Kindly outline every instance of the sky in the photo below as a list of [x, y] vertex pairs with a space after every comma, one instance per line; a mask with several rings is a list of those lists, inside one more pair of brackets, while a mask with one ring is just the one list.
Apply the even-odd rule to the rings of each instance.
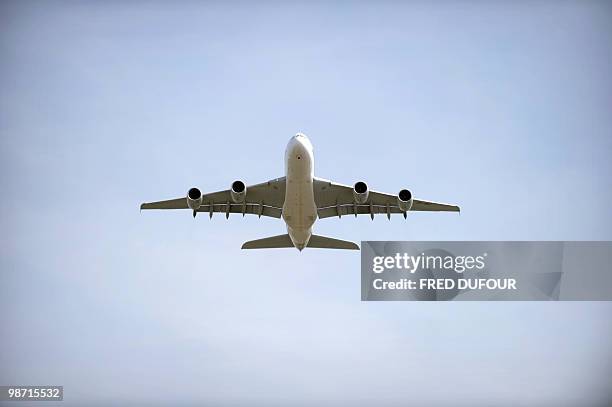
[[252, 184], [283, 176], [285, 146], [291, 136], [303, 131], [314, 144], [315, 175], [349, 185], [363, 179], [373, 189], [393, 193], [408, 187], [417, 198], [461, 205], [462, 213], [414, 213], [404, 218], [328, 218], [315, 223], [315, 233], [352, 240], [612, 240], [612, 79], [612, 7], [604, 2], [393, 2], [278, 3], [274, 2], [0, 2], [0, 229], [0, 384], [63, 384], [66, 406], [87, 404], [332, 405], [606, 405], [612, 398], [608, 380], [612, 373], [612, 306], [609, 302], [389, 303], [360, 302], [360, 252], [311, 250], [240, 251], [243, 241], [284, 233], [284, 223], [274, 218], [193, 216], [187, 211], [139, 211], [139, 203], [183, 196], [193, 185], [206, 192], [227, 189], [236, 178]]

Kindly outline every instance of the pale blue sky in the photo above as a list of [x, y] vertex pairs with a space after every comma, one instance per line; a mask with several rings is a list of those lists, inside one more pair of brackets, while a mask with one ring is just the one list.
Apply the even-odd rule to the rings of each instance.
[[225, 188], [236, 178], [251, 184], [282, 176], [284, 144], [299, 130], [307, 134], [315, 146], [315, 175], [344, 183], [366, 180], [373, 189], [395, 192], [406, 186], [419, 198], [460, 204], [462, 215], [415, 213], [404, 219], [332, 218], [316, 222], [316, 233], [352, 240], [612, 240], [612, 79], [612, 8], [603, 2], [536, 2], [513, 5], [497, 2], [383, 3], [283, 4], [155, 3], [3, 2], [0, 6], [0, 125], [1, 179], [0, 318], [0, 384], [64, 384], [66, 404], [168, 400], [262, 404], [404, 404], [411, 402], [500, 405], [500, 401], [562, 405], [610, 400], [608, 380], [612, 372], [611, 303], [361, 303], [358, 253], [308, 250], [240, 251], [243, 241], [283, 233], [284, 225], [276, 219], [191, 217], [189, 211], [138, 213], [139, 202], [182, 196], [191, 185], [209, 191]]

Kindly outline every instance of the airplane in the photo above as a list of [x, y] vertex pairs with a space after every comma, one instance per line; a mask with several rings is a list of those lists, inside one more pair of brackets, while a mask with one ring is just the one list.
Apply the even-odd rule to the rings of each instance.
[[248, 186], [241, 180], [236, 180], [231, 184], [230, 189], [204, 194], [196, 187], [189, 189], [186, 197], [142, 204], [139, 209], [191, 209], [194, 219], [199, 212], [208, 213], [211, 219], [214, 212], [223, 213], [229, 218], [230, 213], [252, 214], [284, 219], [287, 229], [286, 234], [245, 242], [241, 249], [297, 248], [300, 252], [305, 248], [317, 248], [359, 250], [359, 246], [352, 242], [313, 234], [312, 229], [316, 220], [336, 216], [340, 218], [344, 215], [369, 215], [373, 221], [375, 214], [385, 214], [390, 221], [391, 214], [402, 214], [406, 219], [408, 211], [436, 211], [459, 212], [459, 206], [414, 199], [409, 189], [401, 189], [397, 195], [371, 191], [365, 181], [358, 181], [352, 187], [314, 176], [314, 160], [313, 147], [309, 139], [303, 133], [298, 133], [288, 141], [285, 153], [285, 176], [265, 182]]

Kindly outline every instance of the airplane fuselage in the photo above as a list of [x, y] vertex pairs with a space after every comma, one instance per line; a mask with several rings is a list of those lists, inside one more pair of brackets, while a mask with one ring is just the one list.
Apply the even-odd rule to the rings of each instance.
[[313, 149], [309, 140], [303, 134], [298, 134], [289, 141], [285, 154], [286, 186], [286, 193], [282, 213], [283, 218], [287, 226], [288, 233], [295, 247], [300, 250], [306, 247], [312, 234], [312, 227], [317, 218], [317, 208], [315, 203], [313, 183], [314, 175], [314, 162]]

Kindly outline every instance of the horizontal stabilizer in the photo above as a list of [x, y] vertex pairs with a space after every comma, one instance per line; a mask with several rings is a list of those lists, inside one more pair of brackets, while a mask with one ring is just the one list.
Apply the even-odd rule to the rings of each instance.
[[255, 249], [278, 248], [293, 248], [294, 246], [288, 234], [282, 234], [284, 235], [279, 235], [245, 242], [242, 246], [242, 249]]
[[336, 239], [318, 235], [312, 235], [308, 243], [307, 247], [312, 248], [342, 249], [355, 250], [359, 250], [359, 246], [353, 242]]
[[[275, 236], [245, 242], [242, 246], [242, 249], [258, 249], [281, 248], [291, 248], [295, 247], [288, 234], [281, 235]], [[339, 249], [359, 250], [359, 246], [352, 242], [316, 235], [312, 235], [308, 243], [307, 248], [314, 248]]]

